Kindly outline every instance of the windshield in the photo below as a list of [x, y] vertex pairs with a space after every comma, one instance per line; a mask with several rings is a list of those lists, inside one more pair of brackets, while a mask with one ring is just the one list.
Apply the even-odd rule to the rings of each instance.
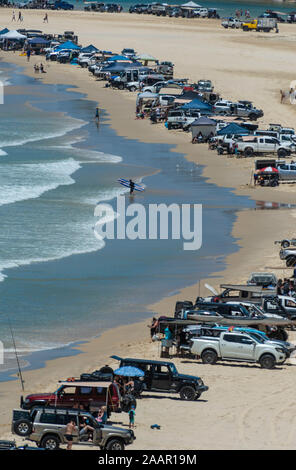
[[261, 343], [261, 344], [265, 343], [265, 339], [263, 337], [262, 338], [260, 334], [255, 333], [251, 332], [253, 333], [249, 333], [249, 334], [252, 338], [253, 339], [257, 342]]
[[177, 373], [178, 375], [178, 372], [175, 365], [174, 364], [170, 364], [169, 367], [172, 373], [176, 375]]

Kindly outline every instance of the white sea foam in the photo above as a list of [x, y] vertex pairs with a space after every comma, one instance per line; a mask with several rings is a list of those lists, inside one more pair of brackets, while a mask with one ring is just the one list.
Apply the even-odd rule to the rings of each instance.
[[16, 136], [10, 140], [4, 140], [0, 138], [0, 148], [2, 149], [8, 147], [26, 145], [24, 144], [35, 142], [61, 137], [72, 131], [80, 128], [87, 124], [87, 122], [80, 119], [73, 118], [69, 119], [64, 119], [63, 124], [59, 129], [55, 125], [56, 129], [52, 131], [48, 130], [48, 125], [43, 132], [34, 133], [34, 122], [32, 122], [32, 129], [30, 132], [30, 137], [25, 136], [19, 137]]
[[73, 159], [69, 159], [56, 162], [29, 164], [2, 165], [0, 175], [0, 205], [9, 204], [19, 201], [28, 199], [37, 198], [45, 192], [56, 188], [62, 185], [69, 185], [75, 182], [70, 175], [80, 168], [79, 163]]

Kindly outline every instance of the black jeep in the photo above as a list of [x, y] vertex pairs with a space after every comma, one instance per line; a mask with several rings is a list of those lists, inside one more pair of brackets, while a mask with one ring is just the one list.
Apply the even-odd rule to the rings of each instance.
[[138, 384], [141, 384], [141, 392], [147, 391], [173, 393], [179, 393], [182, 400], [195, 400], [199, 398], [203, 392], [208, 391], [208, 386], [205, 386], [201, 378], [194, 376], [180, 374], [177, 370], [175, 365], [171, 362], [129, 358], [123, 358], [116, 356], [111, 356], [112, 358], [120, 361], [120, 367], [127, 366], [135, 367], [142, 370], [145, 375], [138, 380]]

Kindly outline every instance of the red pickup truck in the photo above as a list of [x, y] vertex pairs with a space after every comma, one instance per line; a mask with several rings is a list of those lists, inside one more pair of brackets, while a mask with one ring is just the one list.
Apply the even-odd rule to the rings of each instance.
[[[73, 380], [75, 381], [60, 381], [58, 389], [52, 393], [48, 393], [32, 394], [25, 397], [21, 397], [21, 409], [29, 410], [37, 406], [64, 408], [81, 408], [88, 411], [96, 411], [102, 406], [107, 406], [108, 414], [112, 412], [129, 411], [125, 408], [130, 408], [126, 403], [134, 401], [132, 396], [129, 401], [126, 397], [122, 398], [119, 390], [117, 384], [110, 382], [106, 382], [92, 381], [92, 382]], [[134, 405], [135, 403], [130, 403]]]

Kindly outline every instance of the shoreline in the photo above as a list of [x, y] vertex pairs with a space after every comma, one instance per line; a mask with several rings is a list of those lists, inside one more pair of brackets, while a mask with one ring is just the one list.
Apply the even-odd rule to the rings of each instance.
[[[196, 146], [192, 145], [187, 134], [169, 133], [163, 128], [151, 126], [147, 121], [135, 121], [131, 126], [131, 118], [122, 122], [122, 115], [134, 116], [134, 96], [107, 89], [95, 90], [95, 84], [90, 90], [90, 81], [83, 69], [71, 69], [69, 65], [51, 66], [43, 78], [45, 83], [59, 83], [64, 84], [76, 82], [77, 88], [71, 88], [71, 84], [68, 89], [86, 94], [86, 98], [99, 103], [109, 114], [107, 122], [120, 135], [134, 140], [141, 134], [141, 141], [171, 144], [176, 146], [170, 150], [184, 154], [186, 159], [203, 166], [202, 175], [216, 185], [230, 188], [234, 194], [247, 196], [251, 199], [272, 202], [293, 203], [293, 191], [276, 191], [265, 188], [241, 188], [242, 182], [249, 169], [241, 170], [242, 161], [218, 157], [215, 153], [200, 147], [196, 156]], [[268, 266], [273, 266], [282, 273], [290, 271], [283, 268], [279, 259], [274, 260], [274, 246], [268, 244], [273, 239], [279, 238], [287, 228], [286, 211], [269, 211], [243, 210], [236, 213], [236, 219], [232, 228], [232, 234], [239, 249], [225, 258], [225, 269], [214, 273], [202, 282], [208, 282], [216, 287], [219, 280], [240, 282], [245, 281], [251, 270], [262, 270], [262, 259]], [[38, 384], [44, 383], [44, 371], [46, 370], [47, 387], [48, 391], [57, 378], [61, 378], [58, 371], [62, 369], [71, 376], [78, 372], [93, 370], [93, 364], [103, 365], [108, 358], [108, 352], [118, 343], [117, 353], [126, 355], [136, 351], [141, 352], [142, 357], [157, 358], [156, 345], [149, 343], [149, 332], [146, 328], [147, 320], [130, 325], [122, 326], [105, 331], [101, 336], [79, 347], [82, 353], [74, 357], [54, 359], [47, 362], [44, 368], [26, 373], [27, 379], [32, 385], [32, 391], [36, 391]], [[201, 296], [206, 292], [199, 282], [180, 290], [178, 294], [167, 297], [147, 307], [161, 314], [172, 314], [175, 301], [184, 299], [193, 300], [201, 287]], [[25, 68], [24, 73], [36, 78], [32, 71], [34, 61], [23, 63], [24, 57], [15, 57], [8, 55], [3, 59], [7, 62], [11, 61]], [[12, 382], [5, 382], [0, 384], [4, 396], [17, 394], [17, 386], [11, 386]], [[10, 409], [16, 406], [15, 396], [11, 396], [5, 408]], [[7, 432], [8, 425], [4, 426], [3, 414], [0, 418], [0, 432]], [[105, 353], [93, 359], [98, 350]], [[233, 174], [237, 179], [237, 184], [233, 185]], [[288, 211], [295, 217], [295, 210]], [[58, 67], [59, 71], [58, 77], [55, 73]], [[257, 228], [254, 232], [249, 227]], [[89, 360], [89, 367], [84, 366]], [[227, 168], [232, 171], [227, 173]]]

